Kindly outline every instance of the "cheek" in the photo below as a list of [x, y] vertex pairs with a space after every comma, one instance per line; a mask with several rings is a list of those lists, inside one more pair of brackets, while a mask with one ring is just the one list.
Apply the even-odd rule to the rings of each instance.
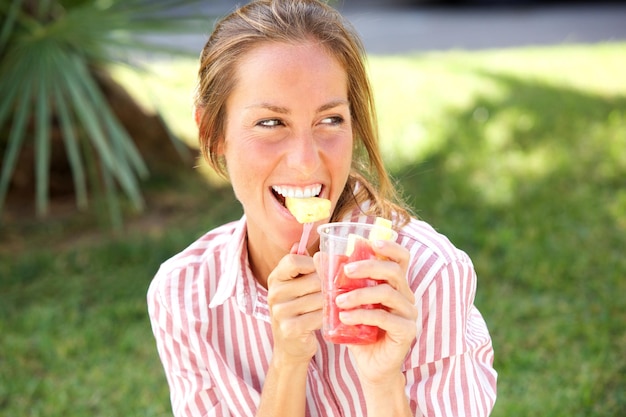
[[252, 168], [241, 158], [235, 155], [234, 159], [226, 157], [226, 169], [229, 181], [234, 194], [237, 200], [245, 206], [247, 206], [253, 197], [253, 190], [256, 189], [252, 172], [256, 171]]
[[337, 169], [341, 171], [349, 171], [352, 164], [353, 144], [354, 143], [350, 135], [341, 140], [331, 141], [325, 152], [329, 156], [330, 163]]
[[257, 163], [259, 158], [255, 158], [252, 153], [230, 147], [224, 151], [224, 157], [229, 177], [233, 185], [243, 182], [249, 182], [249, 178], [252, 177], [254, 172], [258, 171]]
[[275, 146], [270, 146], [262, 141], [252, 139], [250, 140], [242, 139], [244, 140], [238, 140], [234, 143], [227, 143], [224, 147], [224, 154], [227, 164], [231, 164], [246, 172], [251, 176], [258, 176], [264, 172], [268, 171], [274, 162], [282, 153], [280, 148]]
[[227, 172], [234, 191], [240, 201], [247, 199], [254, 190], [258, 190], [264, 188], [259, 186], [269, 174], [272, 169], [272, 161], [271, 156], [274, 153], [269, 153], [255, 141], [243, 140], [239, 137], [237, 140], [225, 141], [223, 149]]

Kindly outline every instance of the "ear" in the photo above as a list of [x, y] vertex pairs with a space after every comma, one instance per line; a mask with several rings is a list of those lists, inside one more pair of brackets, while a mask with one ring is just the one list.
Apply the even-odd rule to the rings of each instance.
[[201, 123], [203, 114], [203, 108], [201, 107], [195, 107], [193, 112], [194, 114], [194, 119], [197, 127], [200, 128]]
[[217, 150], [217, 155], [221, 157], [224, 157], [225, 151], [225, 146], [226, 148], [225, 142], [222, 137], [222, 139], [218, 141], [216, 152]]
[[[198, 106], [193, 109], [193, 114], [195, 122], [198, 128], [199, 129], [200, 129], [204, 113], [204, 109], [202, 106]], [[223, 139], [218, 141], [217, 150], [217, 155], [222, 156], [224, 155], [225, 149], [225, 144]]]

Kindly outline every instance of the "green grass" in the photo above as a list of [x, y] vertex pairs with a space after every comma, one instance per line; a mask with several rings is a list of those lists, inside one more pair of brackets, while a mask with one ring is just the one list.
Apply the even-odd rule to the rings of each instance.
[[[386, 160], [417, 212], [471, 255], [479, 276], [477, 304], [489, 325], [495, 347], [499, 397], [492, 416], [614, 416], [626, 414], [626, 160], [626, 43], [589, 46], [569, 46], [478, 52], [451, 52], [399, 57], [370, 57], [370, 68], [376, 92]], [[14, 416], [161, 416], [170, 415], [167, 386], [155, 350], [145, 308], [145, 291], [160, 262], [184, 247], [205, 230], [241, 213], [228, 190], [183, 176], [170, 182], [148, 183], [149, 212], [129, 217], [128, 233], [120, 236], [94, 229], [78, 233], [75, 219], [4, 225], [0, 235], [0, 414]], [[158, 65], [159, 76], [145, 80], [177, 132], [191, 140], [193, 133], [190, 102], [196, 65], [185, 61]], [[127, 82], [129, 76], [120, 70], [119, 77]], [[163, 87], [162, 78], [173, 82]]]

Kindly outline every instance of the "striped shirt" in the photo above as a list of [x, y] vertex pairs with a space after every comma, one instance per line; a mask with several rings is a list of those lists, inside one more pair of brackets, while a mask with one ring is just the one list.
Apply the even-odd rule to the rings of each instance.
[[[259, 285], [249, 267], [246, 244], [246, 216], [240, 220], [227, 224], [209, 232], [161, 266], [148, 291], [148, 309], [159, 355], [168, 381], [173, 411], [176, 417], [207, 416], [254, 416], [260, 403], [261, 393], [272, 354], [272, 338], [266, 289]], [[411, 252], [408, 278], [418, 306], [417, 337], [402, 367], [406, 380], [405, 391], [415, 416], [487, 416], [495, 403], [497, 374], [493, 368], [493, 352], [490, 336], [483, 318], [473, 304], [476, 287], [476, 276], [470, 258], [424, 222], [413, 220], [399, 232], [398, 241]], [[308, 368], [306, 391], [306, 417], [364, 417], [367, 412], [355, 365], [346, 346], [326, 343], [317, 331], [318, 349]], [[367, 221], [372, 219], [359, 218], [351, 220]]]

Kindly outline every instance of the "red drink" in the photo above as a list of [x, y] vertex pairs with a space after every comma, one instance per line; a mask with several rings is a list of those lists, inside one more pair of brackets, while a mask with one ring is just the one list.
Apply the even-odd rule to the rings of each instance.
[[[379, 328], [375, 326], [365, 325], [348, 325], [341, 322], [339, 314], [342, 310], [336, 305], [335, 300], [337, 296], [354, 289], [377, 285], [377, 281], [369, 278], [357, 279], [352, 279], [345, 276], [343, 268], [346, 263], [374, 258], [376, 257], [367, 240], [363, 239], [357, 239], [353, 253], [349, 257], [345, 255], [329, 255], [330, 265], [324, 265], [322, 270], [332, 272], [323, 278], [327, 289], [324, 293], [324, 316], [322, 332], [324, 339], [330, 342], [340, 344], [367, 344], [375, 342], [378, 338]], [[360, 309], [370, 309], [377, 308], [376, 304], [361, 305]], [[327, 279], [332, 277], [332, 281]]]
[[[353, 279], [346, 276], [344, 272], [344, 267], [347, 263], [364, 260], [373, 259], [377, 257], [371, 246], [371, 241], [383, 239], [396, 240], [398, 234], [391, 229], [391, 221], [376, 218], [376, 224], [345, 222], [330, 223], [319, 226], [318, 231], [320, 238], [320, 256], [318, 268], [318, 272], [322, 281], [323, 307], [323, 315], [322, 334], [325, 340], [339, 344], [367, 344], [376, 342], [381, 331], [377, 326], [363, 325], [349, 325], [342, 323], [339, 317], [342, 310], [337, 305], [335, 301], [338, 295], [360, 288], [374, 286], [378, 284], [377, 280], [370, 278], [361, 278]], [[377, 304], [369, 304], [356, 307], [360, 309], [374, 309], [383, 307]]]

